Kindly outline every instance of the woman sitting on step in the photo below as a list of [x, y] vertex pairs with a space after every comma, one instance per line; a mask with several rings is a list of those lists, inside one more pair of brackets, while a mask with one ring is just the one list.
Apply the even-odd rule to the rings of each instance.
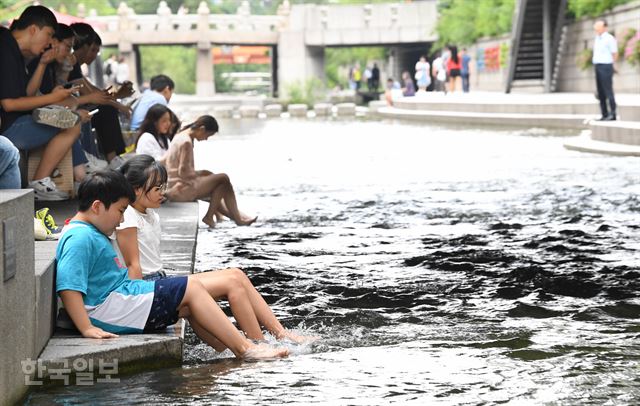
[[215, 174], [205, 170], [195, 171], [193, 144], [194, 140], [203, 141], [217, 133], [219, 128], [216, 119], [209, 115], [199, 117], [195, 122], [183, 127], [173, 139], [170, 145], [169, 150], [164, 161], [168, 174], [168, 189], [166, 194], [170, 201], [184, 202], [193, 201], [197, 199], [209, 199], [209, 207], [202, 221], [211, 227], [216, 225], [215, 214], [218, 212], [231, 219], [238, 225], [249, 225], [256, 221], [257, 217], [250, 217], [244, 214], [238, 209], [235, 192], [228, 176], [223, 173]]

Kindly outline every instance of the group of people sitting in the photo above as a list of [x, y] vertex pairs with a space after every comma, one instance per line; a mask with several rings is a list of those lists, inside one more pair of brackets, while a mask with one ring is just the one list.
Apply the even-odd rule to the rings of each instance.
[[[131, 128], [137, 131], [136, 153], [126, 157], [119, 114], [132, 114], [131, 107], [118, 101], [132, 94], [132, 87], [124, 85], [115, 92], [95, 87], [82, 73], [81, 66], [95, 61], [101, 45], [100, 37], [90, 26], [80, 23], [69, 26], [58, 24], [52, 12], [43, 6], [29, 6], [9, 29], [0, 27], [0, 95], [2, 127], [4, 137], [0, 136], [0, 188], [21, 188], [17, 149], [28, 151], [44, 146], [42, 158], [29, 185], [38, 200], [61, 200], [70, 197], [54, 185], [52, 174], [64, 156], [71, 150], [79, 204], [79, 211], [62, 230], [56, 254], [57, 264], [56, 289], [73, 324], [85, 338], [110, 338], [122, 333], [148, 332], [166, 328], [182, 317], [187, 318], [196, 334], [218, 351], [229, 349], [239, 358], [285, 357], [288, 348], [254, 342], [264, 340], [263, 327], [276, 338], [301, 343], [313, 338], [298, 335], [284, 328], [245, 274], [236, 268], [169, 278], [163, 270], [160, 249], [160, 220], [157, 210], [166, 198], [176, 201], [209, 200], [209, 207], [203, 221], [211, 227], [224, 216], [243, 226], [256, 221], [239, 210], [228, 175], [194, 170], [194, 140], [204, 141], [219, 131], [216, 118], [206, 115], [185, 126], [167, 106], [174, 88], [173, 80], [164, 75], [155, 76], [133, 110]], [[98, 143], [110, 167], [87, 172], [87, 147], [80, 141], [91, 134], [91, 126], [95, 131]], [[214, 300], [226, 298], [241, 332], [230, 321]]]
[[53, 13], [44, 6], [29, 6], [8, 28], [0, 27], [0, 52], [3, 62], [0, 67], [0, 135], [0, 189], [20, 189], [19, 150], [27, 152], [42, 148], [42, 157], [27, 187], [34, 189], [35, 200], [64, 200], [70, 197], [68, 193], [59, 189], [53, 180], [56, 169], [66, 154], [71, 151], [75, 185], [76, 189], [88, 172], [98, 168], [92, 162], [100, 162], [95, 155], [100, 155], [111, 168], [116, 168], [126, 160], [124, 138], [119, 115], [131, 116], [131, 130], [137, 131], [136, 154], [149, 154], [166, 166], [169, 174], [167, 198], [177, 201], [209, 200], [209, 208], [202, 221], [212, 227], [225, 216], [242, 225], [249, 225], [257, 219], [239, 211], [233, 187], [227, 175], [195, 170], [193, 155], [193, 140], [204, 140], [218, 132], [218, 124], [212, 116], [204, 116], [183, 127], [178, 118], [167, 106], [174, 90], [174, 82], [167, 75], [157, 75], [151, 79], [150, 86], [137, 101], [134, 108], [122, 101], [134, 93], [131, 82], [123, 84], [117, 90], [97, 88], [83, 73], [81, 66], [90, 65], [95, 61], [102, 44], [100, 37], [89, 24], [75, 23], [70, 26], [58, 23]]

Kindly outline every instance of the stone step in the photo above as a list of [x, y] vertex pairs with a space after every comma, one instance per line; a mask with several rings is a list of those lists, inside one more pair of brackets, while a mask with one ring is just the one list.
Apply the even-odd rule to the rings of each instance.
[[564, 143], [564, 148], [571, 150], [617, 156], [635, 156], [640, 157], [640, 145], [629, 145], [595, 140], [591, 138], [590, 131], [584, 131], [582, 135], [578, 137], [573, 137]]
[[640, 122], [622, 121], [591, 121], [589, 124], [591, 131], [591, 138], [596, 141], [625, 144], [630, 145], [640, 146]]
[[486, 113], [451, 111], [446, 111], [410, 110], [393, 107], [383, 107], [371, 112], [381, 118], [401, 119], [426, 122], [440, 122], [456, 124], [495, 125], [520, 127], [524, 126], [529, 127], [579, 128], [584, 128], [586, 124], [593, 116], [578, 115], [570, 114], [520, 114]]

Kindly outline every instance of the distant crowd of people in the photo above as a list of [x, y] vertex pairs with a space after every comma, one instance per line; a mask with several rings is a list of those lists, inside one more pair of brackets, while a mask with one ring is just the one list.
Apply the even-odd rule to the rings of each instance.
[[385, 98], [388, 104], [392, 104], [395, 97], [411, 97], [417, 94], [422, 94], [430, 90], [447, 94], [461, 91], [467, 94], [470, 90], [470, 74], [471, 58], [464, 47], [460, 50], [455, 46], [449, 46], [435, 52], [430, 65], [426, 55], [421, 56], [415, 65], [413, 76], [408, 70], [402, 73], [401, 82], [396, 81], [392, 78], [388, 78], [385, 93]]
[[359, 91], [365, 87], [370, 92], [378, 91], [380, 84], [380, 70], [376, 62], [370, 67], [366, 66], [362, 72], [359, 62], [349, 68], [348, 77], [349, 88], [352, 90]]

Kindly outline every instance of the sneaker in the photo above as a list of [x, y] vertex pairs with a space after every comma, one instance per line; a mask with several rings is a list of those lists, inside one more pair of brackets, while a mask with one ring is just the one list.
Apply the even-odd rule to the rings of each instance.
[[75, 112], [62, 106], [52, 105], [43, 107], [33, 110], [32, 116], [35, 122], [57, 128], [64, 129], [73, 127], [80, 122], [80, 116]]
[[46, 177], [38, 180], [34, 180], [29, 183], [28, 187], [33, 189], [35, 196], [35, 200], [46, 201], [58, 201], [67, 200], [70, 198], [68, 194], [58, 189], [57, 187], [50, 177]]
[[61, 228], [57, 226], [53, 217], [50, 213], [50, 208], [43, 208], [35, 212], [35, 218], [39, 220], [46, 229], [47, 231], [47, 239], [58, 239], [62, 230]]

